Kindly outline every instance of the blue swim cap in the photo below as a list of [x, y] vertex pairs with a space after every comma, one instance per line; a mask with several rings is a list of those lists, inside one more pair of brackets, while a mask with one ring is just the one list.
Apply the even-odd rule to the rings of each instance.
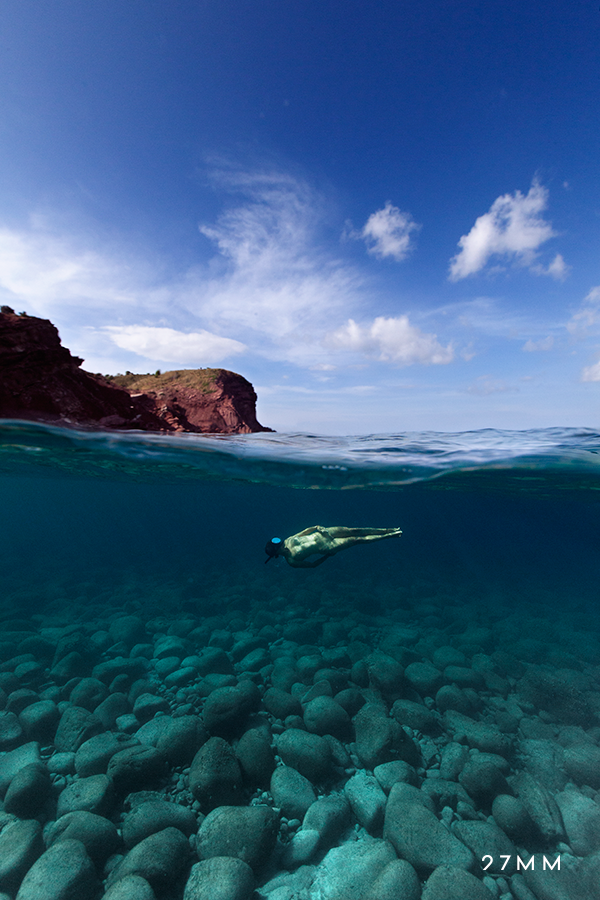
[[276, 537], [271, 540], [271, 543], [276, 544], [281, 543], [281, 539], [277, 537]]

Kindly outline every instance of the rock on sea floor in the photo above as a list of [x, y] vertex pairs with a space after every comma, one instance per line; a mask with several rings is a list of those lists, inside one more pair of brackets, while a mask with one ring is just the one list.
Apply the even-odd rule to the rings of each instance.
[[291, 589], [285, 597], [260, 572], [241, 585], [228, 583], [209, 613], [103, 593], [88, 606], [60, 599], [28, 617], [8, 605], [0, 620], [0, 900], [340, 900], [594, 900], [600, 876], [600, 632], [565, 615], [542, 618], [536, 599], [475, 604], [435, 586], [410, 598], [382, 588], [377, 612], [365, 611], [352, 594]]

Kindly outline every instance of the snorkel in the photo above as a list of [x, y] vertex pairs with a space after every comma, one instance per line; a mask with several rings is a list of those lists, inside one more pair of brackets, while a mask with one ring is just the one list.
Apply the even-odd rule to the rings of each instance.
[[267, 542], [265, 547], [265, 551], [267, 554], [267, 559], [265, 560], [265, 564], [269, 562], [272, 558], [277, 558], [282, 547], [283, 543], [281, 539], [276, 537]]

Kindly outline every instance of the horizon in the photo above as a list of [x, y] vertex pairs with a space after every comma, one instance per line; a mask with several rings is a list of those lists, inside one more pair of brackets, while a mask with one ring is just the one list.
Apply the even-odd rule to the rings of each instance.
[[246, 377], [257, 391], [257, 419], [278, 432], [307, 432], [327, 435], [600, 426], [600, 207], [595, 96], [600, 15], [597, 6], [554, 0], [534, 9], [515, 2], [469, 0], [459, 6], [437, 0], [423, 8], [384, 0], [373, 9], [358, 2], [282, 4], [269, 0], [182, 0], [81, 5], [72, 0], [43, 5], [31, 0], [6, 0], [0, 11], [5, 50], [0, 61], [0, 108], [4, 139], [0, 145], [0, 303], [51, 320], [85, 371], [112, 374], [223, 367]]

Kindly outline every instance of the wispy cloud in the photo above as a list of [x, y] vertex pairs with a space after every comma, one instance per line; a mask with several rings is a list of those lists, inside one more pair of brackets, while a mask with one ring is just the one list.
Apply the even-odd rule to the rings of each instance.
[[384, 361], [389, 361], [397, 365], [426, 364], [445, 364], [454, 360], [454, 351], [451, 344], [445, 347], [439, 343], [435, 334], [424, 333], [417, 327], [410, 324], [408, 317], [406, 315], [397, 317], [377, 317], [369, 325], [360, 325], [352, 319], [329, 335], [328, 344], [337, 349], [353, 351]]
[[[407, 315], [378, 316], [373, 291], [359, 267], [342, 258], [336, 246], [328, 241], [324, 226], [328, 213], [322, 196], [303, 180], [275, 170], [249, 171], [224, 164], [212, 172], [213, 183], [227, 208], [213, 221], [199, 224], [198, 263], [176, 273], [149, 251], [128, 250], [125, 242], [102, 240], [89, 227], [77, 235], [59, 227], [50, 216], [34, 217], [24, 228], [0, 228], [0, 299], [11, 306], [53, 319], [68, 338], [72, 351], [85, 356], [87, 366], [97, 369], [140, 368], [171, 363], [182, 365], [214, 365], [239, 354], [326, 371], [333, 366], [348, 364], [348, 351], [360, 356], [351, 363], [375, 359], [395, 365], [450, 363], [454, 349], [412, 324]], [[388, 204], [370, 217], [363, 231], [373, 253], [399, 259], [408, 251], [411, 234], [417, 227], [407, 214]], [[369, 316], [367, 324], [355, 324]]]
[[518, 392], [518, 388], [506, 382], [502, 379], [498, 379], [488, 375], [484, 375], [479, 377], [476, 381], [467, 388], [467, 392], [472, 394], [486, 396], [496, 393]]
[[50, 315], [61, 309], [113, 310], [117, 313], [142, 303], [149, 308], [162, 304], [165, 298], [165, 285], [156, 284], [156, 273], [140, 259], [124, 258], [112, 249], [86, 246], [84, 239], [55, 228], [46, 217], [32, 216], [29, 226], [19, 229], [0, 226], [0, 294], [11, 305], [24, 305], [28, 311], [43, 315]]
[[278, 172], [253, 174], [228, 170], [219, 174], [219, 186], [240, 198], [238, 205], [226, 211], [211, 225], [201, 225], [200, 230], [217, 248], [223, 266], [212, 271], [198, 273], [195, 288], [190, 292], [185, 304], [189, 311], [217, 329], [242, 330], [249, 344], [253, 335], [261, 353], [272, 358], [311, 364], [319, 363], [318, 342], [333, 318], [362, 302], [363, 279], [355, 268], [341, 261], [318, 245], [321, 200], [306, 184]]
[[414, 222], [410, 214], [401, 210], [387, 201], [384, 207], [371, 215], [359, 233], [351, 232], [351, 236], [363, 239], [367, 245], [368, 252], [380, 259], [390, 257], [399, 262], [404, 261], [411, 249], [411, 234], [422, 227]]
[[479, 217], [468, 234], [462, 236], [459, 241], [460, 250], [450, 262], [450, 280], [457, 281], [481, 271], [493, 256], [531, 268], [536, 274], [546, 274], [556, 278], [563, 278], [566, 273], [566, 266], [561, 256], [557, 255], [545, 270], [536, 263], [538, 248], [555, 235], [551, 225], [542, 217], [548, 202], [548, 191], [535, 179], [527, 195], [523, 195], [520, 191], [500, 196], [496, 199], [488, 212]]
[[551, 335], [537, 341], [530, 339], [523, 345], [522, 350], [526, 352], [547, 351], [551, 350], [554, 345], [554, 339]]
[[585, 298], [580, 309], [575, 313], [567, 324], [567, 330], [575, 337], [583, 337], [600, 322], [600, 286], [593, 287]]
[[[592, 336], [597, 336], [600, 330], [600, 285], [591, 289], [584, 299], [579, 309], [573, 315], [566, 325], [568, 331], [574, 340], [584, 340]], [[600, 361], [582, 368], [579, 379], [583, 382], [600, 382]]]

